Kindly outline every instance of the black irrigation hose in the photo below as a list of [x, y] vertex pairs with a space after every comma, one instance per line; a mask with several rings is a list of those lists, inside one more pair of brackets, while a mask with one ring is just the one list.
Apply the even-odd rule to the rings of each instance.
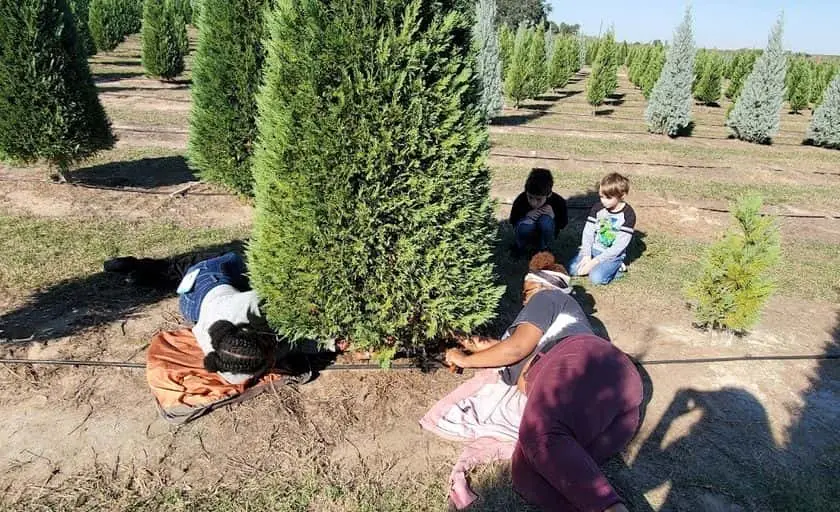
[[[662, 365], [715, 363], [749, 361], [834, 360], [840, 360], [840, 353], [823, 354], [753, 356], [741, 356], [681, 359], [634, 360], [643, 366]], [[57, 360], [51, 359], [0, 359], [0, 364], [10, 365], [21, 364], [35, 364], [57, 366], [113, 367], [128, 369], [145, 369], [146, 365], [142, 363], [137, 363], [109, 361]], [[337, 364], [328, 366], [318, 372], [364, 370], [371, 371], [386, 370], [377, 364]], [[424, 367], [412, 364], [391, 365], [387, 370], [424, 370]], [[443, 368], [443, 364], [438, 361], [431, 361], [432, 366]]]

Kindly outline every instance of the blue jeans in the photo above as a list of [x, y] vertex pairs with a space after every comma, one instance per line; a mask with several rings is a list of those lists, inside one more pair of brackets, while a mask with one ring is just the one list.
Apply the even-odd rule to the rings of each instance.
[[185, 276], [196, 269], [201, 269], [192, 288], [188, 291], [180, 295], [179, 304], [182, 315], [189, 321], [195, 324], [198, 320], [201, 304], [208, 292], [217, 286], [226, 284], [232, 286], [240, 291], [249, 291], [250, 287], [246, 273], [247, 269], [243, 260], [237, 253], [231, 252], [218, 257], [202, 261], [186, 269]]
[[516, 245], [519, 249], [523, 249], [531, 243], [535, 243], [540, 251], [548, 250], [554, 241], [555, 233], [555, 223], [554, 218], [548, 215], [542, 215], [534, 222], [527, 222], [527, 218], [518, 222], [514, 229]]
[[[626, 252], [619, 256], [599, 263], [589, 271], [589, 278], [592, 283], [598, 285], [604, 285], [608, 284], [615, 279], [626, 256]], [[570, 261], [568, 269], [573, 276], [577, 274], [578, 268], [584, 256], [583, 252], [579, 251], [577, 255]], [[602, 253], [593, 247], [591, 257], [595, 258]]]

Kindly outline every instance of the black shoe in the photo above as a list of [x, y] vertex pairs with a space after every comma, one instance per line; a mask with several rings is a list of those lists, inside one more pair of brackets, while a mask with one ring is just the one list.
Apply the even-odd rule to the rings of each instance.
[[125, 273], [129, 273], [136, 268], [138, 261], [136, 257], [116, 257], [118, 258], [113, 258], [104, 262], [103, 267], [105, 272]]

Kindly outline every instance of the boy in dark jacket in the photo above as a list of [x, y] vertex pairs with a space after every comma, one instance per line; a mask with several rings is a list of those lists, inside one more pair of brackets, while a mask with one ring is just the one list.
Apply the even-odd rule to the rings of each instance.
[[562, 197], [552, 191], [553, 183], [553, 177], [549, 169], [535, 168], [530, 173], [525, 184], [525, 190], [514, 201], [509, 219], [515, 233], [515, 252], [522, 255], [529, 246], [536, 246], [538, 251], [549, 250], [556, 236], [568, 224], [568, 216], [566, 202]]

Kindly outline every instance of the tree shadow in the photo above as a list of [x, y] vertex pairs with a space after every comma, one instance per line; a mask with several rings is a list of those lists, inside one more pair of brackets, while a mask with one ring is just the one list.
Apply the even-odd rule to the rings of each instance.
[[[131, 60], [99, 60], [90, 62], [93, 65], [103, 66], [126, 67], [142, 67], [142, 65], [139, 61]], [[98, 76], [99, 75], [93, 72], [94, 76]]]
[[695, 121], [690, 121], [686, 126], [682, 127], [678, 130], [676, 134], [670, 136], [671, 138], [684, 137], [690, 137], [693, 133], [696, 126]]
[[[42, 342], [78, 333], [86, 329], [108, 324], [116, 320], [126, 318], [138, 312], [141, 308], [175, 295], [175, 285], [170, 283], [159, 286], [139, 286], [126, 284], [124, 275], [101, 271], [90, 275], [69, 279], [55, 284], [32, 295], [24, 305], [0, 316], [1, 337], [11, 341], [3, 342], [4, 346]], [[172, 259], [191, 258], [203, 259], [231, 251], [244, 252], [244, 241], [236, 240], [229, 243], [200, 247], [184, 253], [174, 255]]]
[[104, 83], [136, 78], [145, 76], [141, 70], [140, 72], [116, 72], [96, 73], [92, 73], [95, 84]]
[[97, 187], [128, 187], [149, 189], [177, 185], [197, 180], [196, 176], [189, 167], [186, 160], [183, 156], [172, 156], [170, 157], [148, 158], [133, 161], [115, 162], [80, 169], [72, 172], [71, 177], [75, 183]]
[[191, 87], [187, 86], [179, 86], [162, 88], [160, 87], [151, 87], [133, 86], [129, 87], [109, 86], [97, 86], [97, 90], [100, 92], [117, 92], [140, 91], [153, 91], [157, 92], [164, 91], [174, 91], [187, 90]]
[[593, 114], [596, 116], [608, 116], [614, 113], [616, 111], [613, 109], [610, 108], [606, 109], [594, 110]]
[[513, 126], [524, 125], [531, 121], [538, 119], [546, 115], [546, 113], [542, 111], [525, 111], [525, 113], [519, 114], [498, 116], [491, 120], [491, 124], [495, 126]]
[[605, 105], [616, 106], [620, 106], [624, 104], [626, 100], [620, 99], [605, 99], [604, 103]]
[[607, 99], [614, 100], [622, 100], [626, 97], [626, 93], [612, 93], [614, 94], [607, 95]]

